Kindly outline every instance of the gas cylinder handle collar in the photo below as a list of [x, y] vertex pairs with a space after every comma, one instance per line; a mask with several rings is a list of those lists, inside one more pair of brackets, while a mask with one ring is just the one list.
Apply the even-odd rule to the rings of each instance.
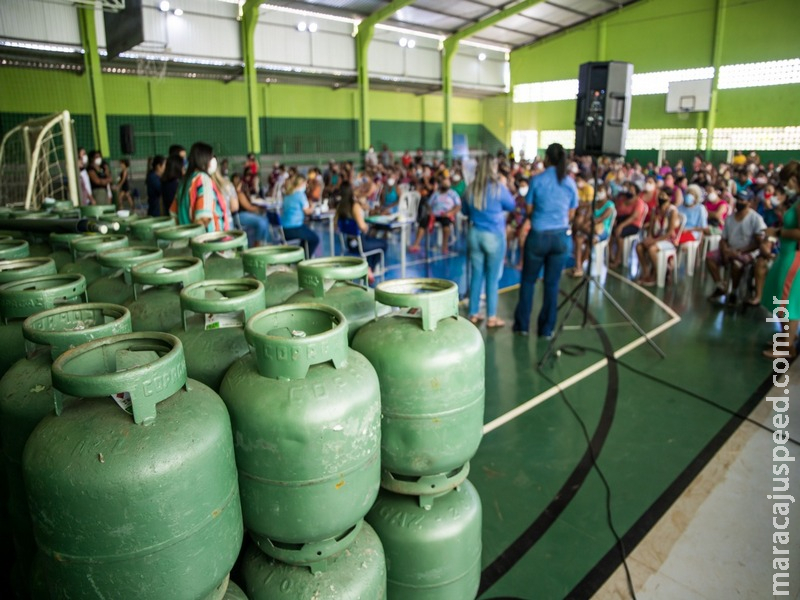
[[245, 322], [266, 307], [266, 302], [264, 285], [258, 280], [242, 278], [229, 280], [207, 280], [193, 284], [183, 289], [180, 294], [183, 325], [185, 331], [188, 327], [187, 315], [194, 313], [199, 314], [215, 314], [237, 312], [243, 312]]
[[454, 282], [442, 279], [426, 278], [409, 278], [388, 281], [378, 284], [375, 289], [375, 301], [388, 306], [407, 308], [417, 308], [421, 311], [423, 331], [433, 331], [441, 320], [458, 316], [458, 287]]
[[299, 288], [311, 291], [315, 298], [324, 298], [326, 290], [331, 286], [326, 286], [326, 282], [350, 282], [359, 279], [359, 286], [368, 289], [367, 280], [369, 266], [367, 261], [361, 258], [353, 257], [332, 257], [327, 258], [307, 260], [300, 262], [297, 267]]
[[180, 284], [182, 288], [204, 280], [203, 262], [195, 257], [178, 257], [174, 258], [166, 258], [145, 262], [132, 267], [131, 273], [134, 284], [134, 298], [138, 300], [139, 296], [143, 291], [143, 286], [162, 286]]
[[266, 309], [249, 320], [245, 329], [246, 338], [254, 354], [258, 371], [262, 376], [274, 379], [293, 380], [305, 378], [311, 366], [329, 362], [337, 369], [346, 366], [348, 353], [348, 327], [344, 315], [336, 309], [319, 304], [288, 304]]
[[304, 248], [297, 246], [282, 245], [280, 246], [266, 246], [248, 249], [242, 253], [242, 259], [244, 270], [246, 273], [265, 283], [268, 276], [271, 272], [271, 268], [275, 270], [279, 267], [296, 264], [304, 260], [305, 256]]
[[230, 231], [206, 233], [193, 237], [190, 242], [191, 250], [193, 255], [205, 261], [209, 256], [215, 252], [222, 252], [232, 250], [241, 250], [247, 248], [248, 243], [247, 234], [243, 231], [234, 230]]
[[92, 341], [65, 352], [52, 364], [52, 379], [56, 415], [62, 414], [65, 397], [110, 398], [125, 395], [130, 401], [131, 412], [135, 423], [146, 425], [156, 419], [156, 405], [186, 387], [187, 379], [183, 347], [179, 339], [172, 335], [156, 332], [144, 332], [119, 335]]

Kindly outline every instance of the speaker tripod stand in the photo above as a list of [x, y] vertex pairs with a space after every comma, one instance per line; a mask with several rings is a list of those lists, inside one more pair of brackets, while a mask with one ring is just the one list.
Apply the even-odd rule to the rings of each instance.
[[[628, 313], [597, 278], [592, 274], [595, 231], [595, 210], [593, 205], [590, 209], [590, 229], [588, 239], [589, 250], [588, 255], [588, 267], [578, 283], [562, 302], [558, 306], [559, 313], [566, 304], [569, 305], [537, 366], [541, 369], [554, 354], [556, 346], [568, 320], [575, 308], [582, 303], [583, 318], [581, 328], [585, 329], [588, 322], [588, 312], [591, 289], [593, 285], [599, 289], [604, 297], [620, 314], [647, 342], [662, 358], [667, 357], [663, 351], [634, 319]], [[599, 187], [597, 158], [595, 154], [592, 161], [594, 184], [595, 195]], [[586, 292], [581, 303], [581, 292]], [[591, 202], [594, 203], [594, 194]]]

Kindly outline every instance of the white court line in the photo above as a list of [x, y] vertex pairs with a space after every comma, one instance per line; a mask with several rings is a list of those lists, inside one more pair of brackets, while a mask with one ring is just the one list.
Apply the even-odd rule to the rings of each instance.
[[[608, 365], [608, 358], [603, 358], [586, 368], [511, 410], [484, 425], [483, 430], [484, 435], [511, 421], [564, 390], [579, 382]], [[667, 330], [682, 320], [674, 310], [648, 290], [609, 269], [608, 274], [613, 276], [638, 290], [665, 311], [671, 317], [668, 321], [647, 332], [647, 336], [641, 336], [614, 352], [613, 356], [618, 359], [647, 342], [647, 338], [652, 338]]]

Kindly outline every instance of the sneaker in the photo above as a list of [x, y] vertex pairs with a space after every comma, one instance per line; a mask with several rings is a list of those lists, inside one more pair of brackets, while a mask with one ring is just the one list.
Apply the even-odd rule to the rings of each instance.
[[514, 329], [513, 332], [516, 335], [522, 337], [528, 337], [530, 332], [517, 329]]

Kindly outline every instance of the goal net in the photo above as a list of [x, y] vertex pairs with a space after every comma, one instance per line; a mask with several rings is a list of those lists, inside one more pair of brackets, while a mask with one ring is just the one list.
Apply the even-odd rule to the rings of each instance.
[[27, 120], [8, 132], [0, 144], [0, 206], [16, 206], [31, 210], [40, 209], [46, 198], [71, 201], [76, 207], [79, 203], [77, 153], [72, 122], [68, 110], [49, 116]]

